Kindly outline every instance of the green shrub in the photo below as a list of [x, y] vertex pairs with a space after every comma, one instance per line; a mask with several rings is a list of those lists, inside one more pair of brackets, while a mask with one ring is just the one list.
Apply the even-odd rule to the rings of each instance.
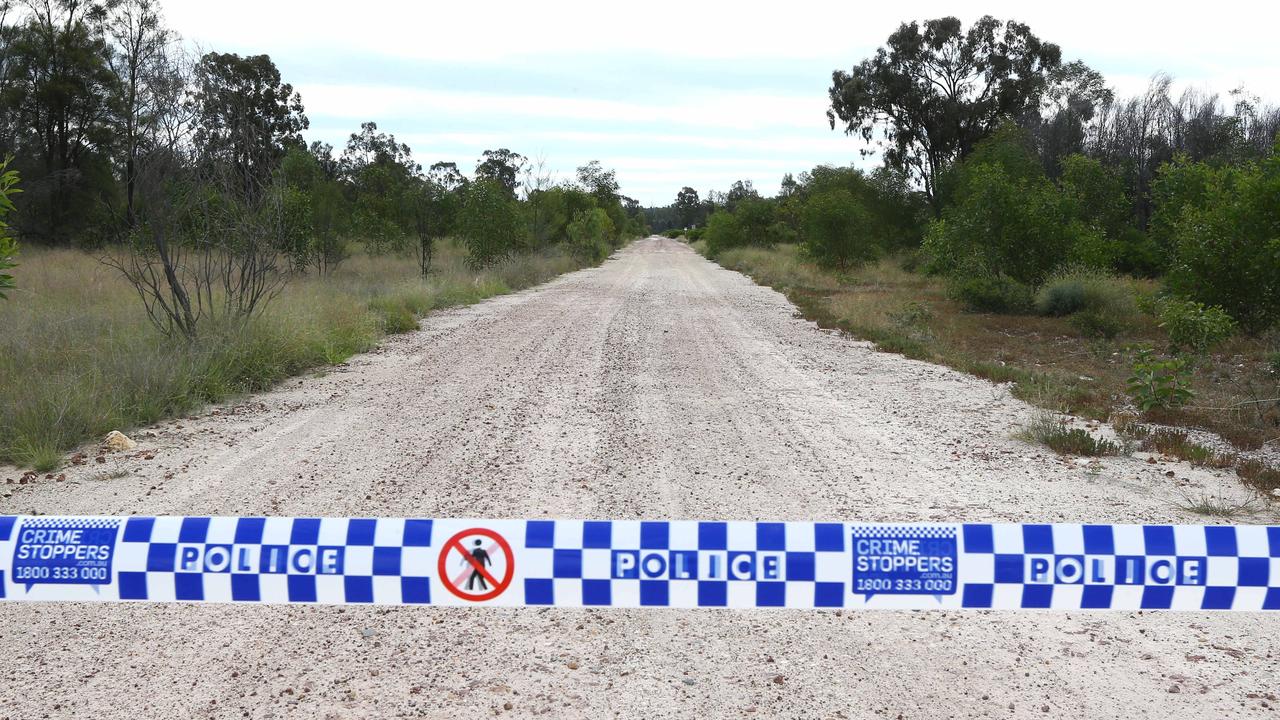
[[1156, 358], [1149, 349], [1139, 349], [1132, 365], [1132, 372], [1127, 383], [1127, 389], [1134, 404], [1143, 412], [1158, 408], [1174, 408], [1182, 406], [1194, 396], [1190, 388], [1190, 368], [1185, 358]]
[[506, 257], [528, 247], [530, 239], [530, 229], [520, 205], [501, 184], [489, 180], [481, 180], [470, 184], [465, 193], [458, 219], [458, 235], [467, 248], [467, 262], [473, 268], [483, 268], [494, 264]]
[[1022, 131], [1007, 127], [982, 144], [945, 179], [951, 201], [939, 219], [929, 226], [923, 247], [930, 259], [930, 270], [952, 276], [1006, 276], [1025, 286], [1037, 287], [1056, 269], [1072, 258], [1083, 238], [1098, 233], [1078, 217], [1078, 204], [1073, 195], [1061, 192], [1045, 175], [1036, 156], [1029, 150]]
[[1070, 315], [1072, 325], [1087, 336], [1112, 338], [1129, 326], [1133, 317], [1138, 311], [1134, 296], [1123, 282], [1100, 271], [1085, 269], [1074, 269], [1059, 273], [1049, 280], [1036, 295], [1036, 310], [1039, 314], [1059, 317]]
[[4, 290], [13, 288], [13, 277], [2, 271], [15, 267], [13, 260], [17, 253], [17, 243], [8, 233], [8, 226], [4, 220], [5, 216], [14, 209], [10, 196], [21, 191], [15, 187], [18, 181], [17, 171], [7, 170], [8, 160], [0, 161], [0, 299], [5, 298]]
[[1044, 444], [1055, 452], [1062, 455], [1077, 455], [1094, 457], [1120, 454], [1122, 448], [1118, 444], [1108, 440], [1095, 438], [1085, 430], [1078, 428], [1068, 428], [1066, 421], [1057, 417], [1051, 413], [1042, 411], [1037, 413], [1030, 423], [1019, 432], [1018, 436], [1024, 440]]
[[[1277, 323], [1280, 318], [1280, 194], [1280, 148], [1261, 162], [1216, 167], [1196, 168], [1195, 178], [1205, 186], [1197, 202], [1188, 202], [1171, 224], [1172, 256], [1167, 285], [1179, 294], [1207, 305], [1222, 307], [1246, 332], [1257, 333]], [[1169, 171], [1175, 177], [1184, 173], [1185, 168], [1176, 167]]]
[[708, 219], [702, 238], [706, 240], [708, 257], [713, 258], [725, 250], [745, 244], [745, 241], [741, 224], [735, 216], [727, 211], [719, 210], [712, 214]]
[[1174, 351], [1187, 350], [1202, 354], [1231, 336], [1237, 327], [1234, 321], [1220, 306], [1207, 307], [1198, 302], [1174, 296], [1158, 299], [1156, 306], [1160, 326], [1169, 334], [1171, 347]]
[[575, 215], [573, 221], [567, 226], [568, 248], [574, 257], [593, 263], [599, 262], [608, 256], [611, 248], [610, 241], [614, 234], [614, 225], [608, 214], [604, 210], [598, 208], [590, 210], [581, 211]]
[[1008, 314], [1021, 314], [1029, 311], [1033, 305], [1031, 289], [1020, 282], [1004, 276], [955, 277], [948, 285], [950, 296], [972, 311]]
[[848, 191], [841, 189], [832, 189], [811, 197], [802, 209], [802, 228], [805, 250], [819, 264], [838, 268], [843, 270], [873, 259], [880, 251], [870, 233], [870, 215], [859, 201]]
[[1087, 304], [1085, 283], [1078, 278], [1064, 278], [1057, 280], [1052, 280], [1042, 287], [1037, 293], [1035, 303], [1037, 313], [1043, 315], [1061, 317], [1073, 314], [1084, 309]]

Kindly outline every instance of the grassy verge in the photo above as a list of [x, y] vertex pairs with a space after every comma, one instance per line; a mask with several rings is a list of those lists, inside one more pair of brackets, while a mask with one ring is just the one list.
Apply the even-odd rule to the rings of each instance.
[[296, 276], [264, 313], [243, 327], [211, 330], [194, 343], [165, 339], [151, 326], [132, 287], [93, 256], [69, 250], [25, 249], [15, 275], [19, 289], [0, 305], [0, 445], [0, 460], [45, 471], [58, 466], [66, 450], [113, 430], [140, 426], [239, 394], [267, 388], [285, 378], [319, 366], [337, 363], [373, 347], [384, 335], [416, 329], [418, 316], [433, 309], [466, 304], [533, 285], [580, 267], [582, 263], [558, 251], [522, 256], [479, 272], [466, 269], [461, 249], [450, 243], [440, 243], [434, 272], [424, 281], [411, 258], [356, 255], [328, 277]]
[[[967, 312], [949, 296], [941, 280], [905, 270], [898, 259], [890, 258], [843, 274], [824, 269], [806, 260], [797, 246], [782, 245], [772, 248], [736, 248], [721, 253], [715, 261], [784, 293], [808, 318], [875, 343], [880, 350], [945, 365], [997, 382], [1011, 382], [1014, 396], [1048, 410], [1104, 421], [1124, 412], [1129, 403], [1125, 385], [1131, 373], [1130, 346], [1166, 347], [1169, 337], [1151, 316], [1136, 311], [1119, 334], [1110, 339], [1092, 337], [1069, 318]], [[1255, 450], [1280, 440], [1280, 420], [1269, 405], [1252, 403], [1258, 397], [1273, 398], [1280, 383], [1274, 368], [1273, 349], [1266, 340], [1238, 336], [1226, 342], [1200, 364], [1191, 384], [1196, 398], [1190, 407], [1150, 412], [1135, 419], [1156, 423], [1209, 430], [1241, 450]], [[1178, 443], [1165, 438], [1131, 437], [1140, 447], [1171, 453], [1198, 463], [1235, 467], [1244, 482], [1269, 495], [1280, 486], [1280, 473], [1264, 464], [1214, 452], [1185, 439]], [[1053, 447], [1079, 454], [1086, 441], [1061, 428], [1044, 425], [1031, 433], [1053, 439]], [[1135, 297], [1156, 291], [1148, 281], [1131, 280], [1128, 288]]]

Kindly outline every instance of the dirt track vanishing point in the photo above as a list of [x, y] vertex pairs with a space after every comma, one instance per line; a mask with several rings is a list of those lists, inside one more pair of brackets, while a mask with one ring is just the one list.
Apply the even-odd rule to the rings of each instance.
[[[986, 381], [872, 349], [801, 320], [783, 296], [702, 259], [680, 242], [651, 237], [626, 247], [605, 264], [514, 295], [429, 316], [422, 327], [319, 377], [288, 381], [281, 389], [137, 433], [139, 450], [68, 470], [66, 481], [16, 486], [2, 513], [622, 518], [925, 521], [1205, 522], [1176, 508], [1182, 495], [1239, 493], [1235, 479], [1181, 464], [1149, 464], [1138, 458], [1108, 458], [1091, 468], [1010, 438], [1031, 409]], [[414, 716], [948, 718], [995, 717], [1270, 717], [1280, 670], [1280, 617], [1221, 614], [492, 609], [0, 604], [0, 717], [361, 717]]]

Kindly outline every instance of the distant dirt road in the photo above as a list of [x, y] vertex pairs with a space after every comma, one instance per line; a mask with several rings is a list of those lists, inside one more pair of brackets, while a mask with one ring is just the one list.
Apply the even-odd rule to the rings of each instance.
[[[2, 513], [522, 517], [921, 521], [1204, 521], [1176, 509], [1182, 493], [1238, 493], [1236, 482], [1181, 465], [1112, 458], [1091, 470], [1010, 438], [1028, 408], [988, 382], [872, 349], [804, 322], [782, 296], [708, 262], [673, 240], [652, 238], [632, 244], [603, 265], [527, 291], [426, 318], [423, 327], [320, 377], [291, 381], [277, 391], [138, 433], [142, 452], [67, 470], [67, 481], [5, 486]], [[1214, 718], [1273, 715], [1280, 674], [1280, 617], [1253, 615], [506, 609], [0, 604], [0, 717], [628, 717], [869, 718], [1094, 717]]]

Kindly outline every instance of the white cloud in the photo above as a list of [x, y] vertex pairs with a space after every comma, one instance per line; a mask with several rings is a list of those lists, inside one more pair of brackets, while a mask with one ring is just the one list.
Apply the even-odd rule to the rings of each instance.
[[[1221, 0], [1211, 7], [1178, 0], [1151, 4], [1092, 0], [1054, 4], [996, 0], [961, 7], [952, 0], [926, 0], [909, 5], [793, 0], [782, 6], [757, 7], [740, 3], [655, 0], [636, 5], [577, 0], [542, 2], [408, 3], [391, 0], [280, 2], [253, 0], [163, 0], [170, 25], [205, 48], [246, 53], [269, 53], [301, 92], [314, 125], [310, 135], [340, 145], [360, 121], [372, 119], [413, 146], [420, 161], [453, 160], [468, 169], [484, 148], [507, 147], [545, 159], [562, 178], [590, 158], [616, 168], [625, 191], [647, 202], [667, 202], [681, 185], [723, 188], [737, 178], [750, 178], [762, 188], [774, 188], [783, 171], [799, 172], [821, 162], [841, 164], [857, 159], [862, 143], [827, 128], [825, 82], [834, 67], [848, 67], [875, 50], [902, 21], [955, 14], [968, 23], [983, 13], [1027, 23], [1042, 38], [1060, 45], [1068, 59], [1080, 58], [1105, 74], [1122, 96], [1142, 91], [1153, 73], [1167, 70], [1184, 85], [1225, 93], [1241, 84], [1270, 102], [1280, 102], [1280, 62], [1273, 35], [1280, 22], [1280, 4]], [[339, 63], [347, 72], [342, 79], [295, 73], [295, 67], [316, 70]], [[606, 68], [617, 73], [615, 85], [600, 80]]]

